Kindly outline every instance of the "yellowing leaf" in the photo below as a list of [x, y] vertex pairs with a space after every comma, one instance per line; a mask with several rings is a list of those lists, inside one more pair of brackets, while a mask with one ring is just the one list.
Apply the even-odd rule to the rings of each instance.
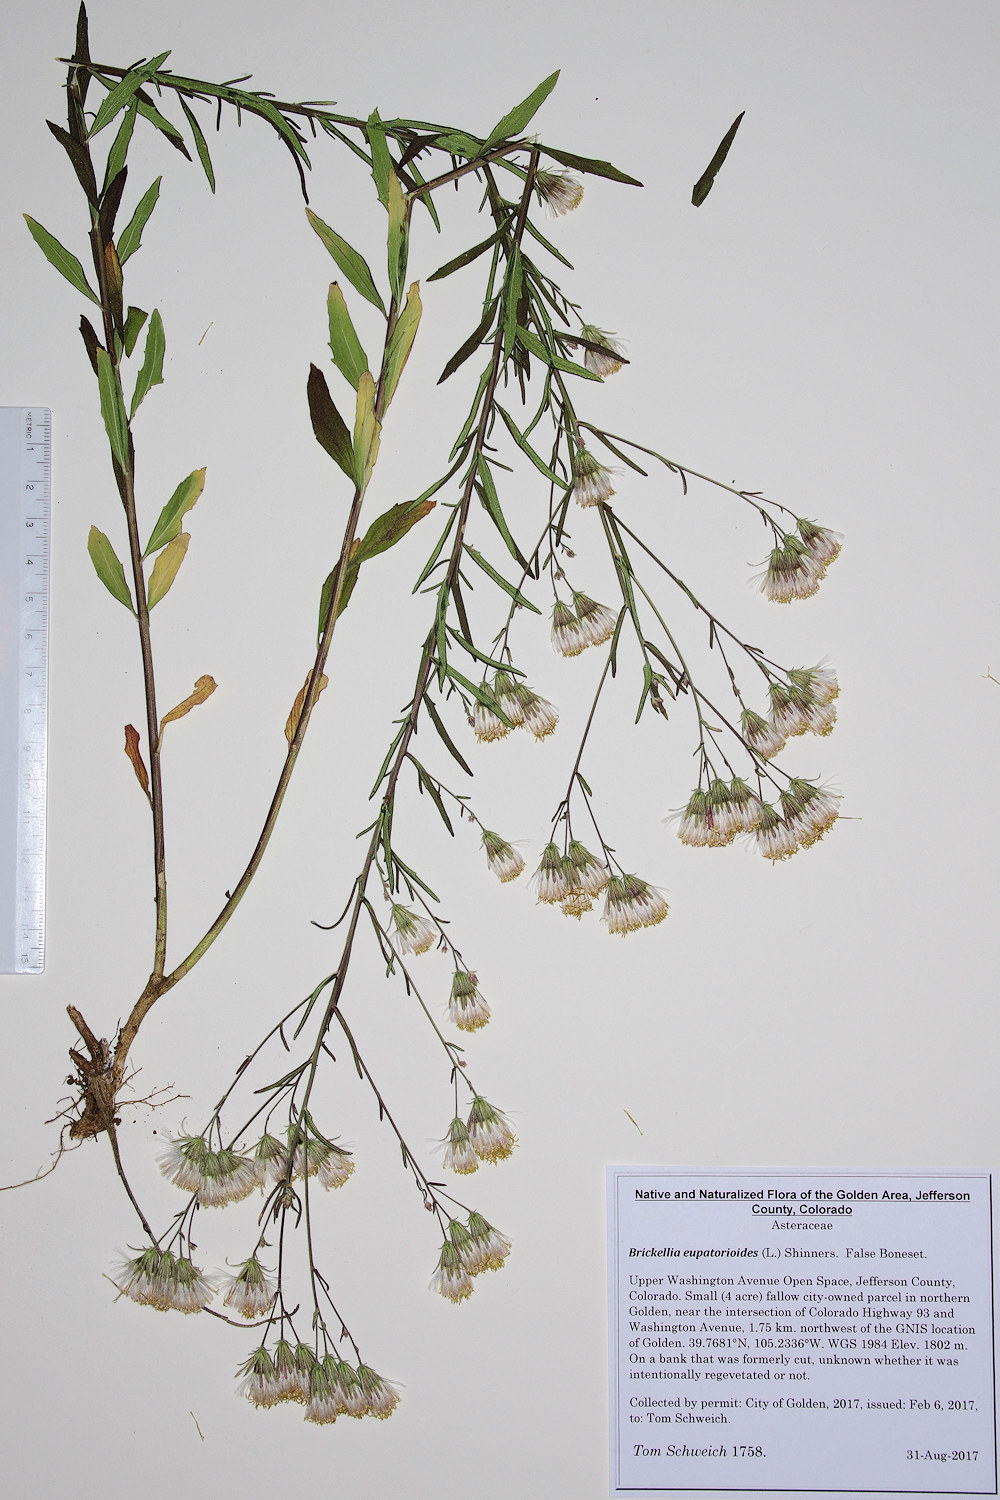
[[214, 679], [209, 675], [203, 675], [198, 678], [194, 686], [192, 693], [163, 717], [160, 723], [160, 739], [167, 723], [185, 716], [192, 709], [207, 700], [216, 689], [217, 685]]
[[[286, 722], [284, 733], [287, 741], [291, 744], [296, 734], [306, 698], [312, 673], [310, 672], [306, 677], [304, 684], [297, 695], [290, 713]], [[320, 676], [316, 699], [328, 684], [328, 679], [325, 674]]]
[[139, 733], [131, 723], [125, 726], [125, 751], [132, 764], [137, 780], [147, 798], [151, 803], [151, 796], [147, 771], [141, 754]]
[[378, 454], [381, 427], [375, 415], [375, 401], [376, 389], [374, 380], [370, 372], [366, 371], [361, 374], [358, 383], [354, 437], [355, 480], [362, 494], [367, 488]]
[[385, 408], [389, 405], [396, 389], [415, 337], [422, 313], [418, 282], [414, 282], [409, 289], [406, 301], [395, 326], [386, 351], [384, 380]]
[[171, 586], [185, 556], [190, 540], [190, 533], [181, 532], [166, 545], [157, 557], [152, 569], [147, 590], [147, 605], [150, 610], [162, 599]]

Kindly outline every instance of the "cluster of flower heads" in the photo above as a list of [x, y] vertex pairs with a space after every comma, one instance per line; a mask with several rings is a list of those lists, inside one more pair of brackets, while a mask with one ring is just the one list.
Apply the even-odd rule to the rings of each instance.
[[465, 1176], [476, 1171], [481, 1162], [496, 1163], [510, 1156], [517, 1144], [516, 1134], [505, 1116], [482, 1096], [475, 1094], [467, 1120], [457, 1117], [452, 1120], [444, 1145], [443, 1159], [445, 1167]]
[[161, 1311], [175, 1310], [187, 1314], [201, 1312], [214, 1298], [215, 1288], [211, 1279], [187, 1257], [151, 1246], [138, 1255], [123, 1262], [116, 1273], [115, 1284], [122, 1293], [137, 1303]]
[[630, 874], [615, 875], [578, 840], [571, 839], [564, 854], [553, 841], [545, 846], [538, 869], [532, 879], [539, 903], [559, 906], [564, 914], [579, 918], [592, 907], [594, 900], [603, 893], [605, 898], [602, 919], [610, 932], [620, 935], [658, 924], [668, 915], [668, 905], [661, 892], [637, 876]]
[[456, 1304], [469, 1297], [474, 1289], [472, 1278], [488, 1270], [500, 1270], [512, 1248], [509, 1239], [492, 1226], [481, 1214], [472, 1211], [465, 1224], [453, 1219], [448, 1224], [448, 1237], [443, 1243], [437, 1267], [430, 1284], [431, 1289]]
[[398, 1404], [399, 1394], [396, 1386], [362, 1363], [355, 1367], [333, 1354], [318, 1356], [310, 1346], [280, 1338], [271, 1351], [261, 1344], [240, 1369], [238, 1374], [242, 1379], [237, 1393], [259, 1408], [270, 1408], [285, 1402], [305, 1405], [304, 1419], [319, 1424], [332, 1424], [339, 1416], [388, 1418]]
[[679, 820], [678, 837], [690, 847], [723, 847], [732, 843], [738, 835], [747, 834], [754, 838], [758, 852], [770, 860], [784, 859], [821, 839], [839, 816], [840, 795], [802, 779], [793, 778], [779, 796], [780, 811], [761, 799], [740, 777], [729, 781], [715, 777], [706, 789], [695, 789], [686, 807], [674, 816]]
[[579, 505], [586, 508], [595, 506], [611, 498], [615, 493], [612, 483], [612, 472], [598, 460], [586, 449], [581, 447], [575, 452], [573, 460], [573, 474], [574, 478], [573, 495]]
[[238, 1153], [228, 1148], [212, 1150], [203, 1136], [181, 1135], [172, 1139], [158, 1160], [163, 1175], [184, 1191], [194, 1193], [201, 1207], [218, 1207], [242, 1200], [255, 1190], [272, 1187], [283, 1181], [315, 1176], [323, 1187], [330, 1189], [342, 1186], [354, 1171], [354, 1160], [349, 1152], [322, 1137], [307, 1119], [289, 1125], [286, 1142], [266, 1132], [258, 1142], [252, 1155]]
[[807, 733], [825, 736], [831, 732], [836, 721], [835, 701], [839, 694], [839, 685], [835, 671], [823, 663], [811, 668], [791, 669], [787, 674], [787, 682], [773, 681], [769, 684], [770, 709], [767, 719], [752, 710], [743, 710], [741, 724], [744, 740], [764, 760], [771, 759], [783, 749], [790, 738]]
[[603, 644], [611, 638], [617, 625], [618, 616], [606, 606], [598, 603], [585, 594], [573, 591], [571, 605], [557, 598], [553, 608], [551, 634], [552, 646], [563, 656], [574, 657], [589, 647]]
[[794, 532], [783, 534], [781, 544], [771, 550], [764, 573], [759, 576], [760, 588], [769, 601], [786, 603], [810, 597], [816, 593], [829, 566], [839, 555], [842, 543], [841, 535], [805, 519], [799, 519]]
[[480, 695], [470, 720], [476, 736], [482, 742], [491, 742], [506, 737], [513, 728], [526, 728], [539, 740], [547, 738], [554, 730], [558, 722], [558, 712], [550, 702], [537, 694], [523, 682], [515, 679], [507, 671], [497, 671], [491, 683], [484, 681], [480, 688]]

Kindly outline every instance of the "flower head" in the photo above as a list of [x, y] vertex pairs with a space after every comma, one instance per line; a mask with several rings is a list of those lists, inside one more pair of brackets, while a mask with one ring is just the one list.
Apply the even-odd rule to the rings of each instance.
[[799, 847], [799, 841], [793, 829], [771, 804], [762, 802], [755, 837], [756, 848], [762, 856], [774, 862], [788, 858], [796, 852]]
[[263, 1345], [254, 1351], [238, 1372], [243, 1378], [237, 1392], [259, 1408], [269, 1408], [288, 1398], [284, 1391], [270, 1352]]
[[609, 872], [604, 864], [578, 840], [572, 839], [569, 844], [566, 858], [568, 862], [567, 875], [571, 869], [574, 892], [582, 892], [591, 897], [598, 895], [604, 890], [610, 877]]
[[517, 1145], [517, 1138], [507, 1118], [482, 1096], [475, 1095], [467, 1122], [467, 1127], [471, 1144], [480, 1160], [495, 1163], [509, 1156]]
[[828, 567], [840, 554], [843, 538], [841, 534], [827, 529], [807, 519], [798, 519], [797, 530], [801, 539], [815, 563], [820, 566], [824, 574]]
[[805, 848], [819, 841], [838, 819], [840, 796], [826, 788], [818, 787], [802, 778], [793, 778], [786, 789], [781, 794], [780, 799], [785, 820], [794, 831], [800, 847]]
[[226, 1279], [223, 1299], [224, 1305], [232, 1307], [239, 1315], [249, 1320], [266, 1315], [272, 1306], [277, 1288], [268, 1278], [255, 1255], [242, 1264], [236, 1275]]
[[437, 937], [437, 930], [428, 918], [412, 911], [409, 907], [393, 903], [391, 907], [391, 921], [396, 949], [401, 954], [419, 955], [431, 947]]
[[289, 1341], [280, 1337], [273, 1350], [272, 1361], [281, 1400], [300, 1402], [307, 1398], [301, 1379], [295, 1350]]
[[239, 1154], [229, 1148], [207, 1152], [202, 1166], [202, 1182], [197, 1192], [199, 1205], [211, 1207], [224, 1206], [244, 1199], [260, 1185], [260, 1175], [257, 1161], [253, 1158]]
[[380, 1420], [384, 1420], [391, 1416], [400, 1399], [399, 1391], [396, 1385], [378, 1374], [370, 1367], [360, 1364], [356, 1372], [356, 1379], [362, 1408], [359, 1414], [372, 1416]]
[[453, 977], [449, 1007], [449, 1018], [460, 1029], [470, 1032], [477, 1030], [486, 1025], [490, 1017], [490, 1010], [488, 1004], [478, 991], [477, 975], [457, 969]]
[[602, 377], [615, 373], [622, 368], [624, 349], [614, 335], [593, 325], [585, 324], [580, 328], [580, 336], [591, 344], [600, 345], [600, 349], [584, 348], [583, 361], [585, 368]]
[[503, 883], [513, 880], [523, 872], [525, 862], [520, 853], [509, 843], [492, 831], [483, 829], [482, 844], [487, 854], [488, 865], [491, 872]]
[[573, 471], [574, 479], [573, 494], [578, 504], [584, 507], [591, 507], [610, 499], [615, 493], [612, 483], [612, 472], [603, 465], [586, 449], [581, 447], [576, 451], [573, 461]]
[[817, 592], [825, 569], [816, 559], [808, 547], [797, 535], [784, 534], [782, 544], [771, 550], [764, 573], [757, 576], [761, 590], [769, 601], [785, 603], [810, 597]]
[[583, 197], [583, 185], [568, 171], [543, 169], [536, 174], [535, 185], [546, 208], [554, 216], [560, 216], [577, 209]]
[[355, 1371], [348, 1363], [330, 1354], [315, 1362], [310, 1373], [309, 1397], [304, 1415], [306, 1420], [319, 1424], [333, 1423], [340, 1414], [359, 1417], [364, 1414], [364, 1400]]
[[487, 684], [483, 683], [480, 689], [481, 697], [477, 699], [472, 718], [474, 733], [480, 742], [492, 742], [506, 737], [510, 731], [510, 726], [499, 714], [505, 711], [501, 706]]
[[543, 850], [539, 866], [531, 880], [539, 902], [549, 904], [557, 904], [564, 901], [573, 893], [574, 885], [571, 871], [567, 870], [557, 845], [550, 841]]
[[636, 875], [611, 876], [607, 885], [604, 910], [602, 917], [610, 933], [624, 935], [643, 927], [653, 926], [664, 920], [668, 913], [668, 905], [662, 893], [637, 876]]
[[201, 1187], [204, 1180], [204, 1170], [209, 1151], [208, 1144], [202, 1136], [181, 1135], [169, 1138], [167, 1146], [157, 1159], [163, 1175], [184, 1191], [194, 1193]]
[[752, 710], [744, 710], [741, 715], [741, 724], [743, 736], [747, 743], [762, 760], [768, 760], [779, 754], [786, 744], [786, 736], [781, 733], [774, 723]]
[[563, 656], [570, 657], [578, 655], [590, 645], [591, 641], [572, 607], [558, 598], [553, 605], [551, 635], [552, 646]]
[[468, 1217], [468, 1228], [471, 1241], [471, 1245], [467, 1253], [467, 1262], [470, 1268], [470, 1274], [478, 1274], [485, 1270], [500, 1270], [511, 1248], [511, 1241], [494, 1227], [478, 1212], [472, 1211]]
[[761, 802], [760, 798], [745, 781], [735, 777], [730, 784], [731, 805], [730, 811], [737, 833], [749, 833], [755, 831], [758, 824]]
[[268, 1132], [264, 1133], [257, 1144], [253, 1154], [259, 1182], [262, 1188], [275, 1186], [284, 1177], [287, 1165], [287, 1148], [281, 1140]]
[[462, 1262], [461, 1254], [450, 1240], [445, 1240], [442, 1246], [437, 1267], [430, 1283], [430, 1288], [455, 1304], [464, 1300], [472, 1294], [473, 1288], [472, 1281]]
[[126, 1260], [119, 1268], [116, 1286], [134, 1302], [162, 1311], [175, 1310], [185, 1313], [198, 1313], [211, 1302], [215, 1292], [211, 1282], [188, 1258], [150, 1247], [135, 1258]]
[[479, 1159], [472, 1144], [467, 1126], [461, 1118], [457, 1117], [452, 1120], [444, 1146], [443, 1159], [445, 1167], [461, 1175], [467, 1175], [477, 1171], [479, 1164]]
[[614, 633], [619, 617], [606, 606], [597, 603], [583, 593], [573, 592], [573, 599], [576, 615], [587, 638], [587, 645], [599, 645], [609, 640]]
[[547, 738], [556, 728], [559, 717], [558, 712], [553, 705], [522, 682], [513, 683], [510, 694], [504, 697], [503, 706], [512, 718], [517, 715], [515, 722], [525, 727], [539, 740]]
[[306, 1113], [302, 1120], [289, 1127], [289, 1152], [292, 1157], [292, 1178], [315, 1177], [327, 1191], [342, 1186], [354, 1172], [355, 1164], [351, 1153], [320, 1136]]

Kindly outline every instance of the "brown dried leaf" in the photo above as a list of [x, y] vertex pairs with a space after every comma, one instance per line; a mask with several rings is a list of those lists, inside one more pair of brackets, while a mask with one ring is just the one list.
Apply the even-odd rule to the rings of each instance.
[[126, 724], [125, 729], [125, 752], [132, 764], [137, 779], [147, 799], [151, 801], [148, 775], [140, 749], [140, 739], [137, 729], [131, 724]]
[[216, 689], [218, 683], [209, 675], [203, 675], [197, 679], [191, 694], [175, 707], [162, 717], [160, 724], [160, 735], [161, 739], [165, 723], [181, 718], [195, 707], [207, 700]]
[[[284, 734], [290, 745], [297, 730], [304, 705], [312, 672], [307, 674], [302, 688], [297, 695], [290, 713], [286, 722]], [[317, 694], [317, 699], [328, 684], [328, 679], [325, 674], [320, 676]]]

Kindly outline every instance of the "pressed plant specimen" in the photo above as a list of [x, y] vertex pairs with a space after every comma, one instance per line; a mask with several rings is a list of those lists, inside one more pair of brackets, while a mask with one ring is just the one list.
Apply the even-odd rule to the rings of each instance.
[[[73, 1005], [75, 1092], [64, 1126], [73, 1141], [105, 1137], [144, 1234], [113, 1275], [120, 1293], [147, 1307], [210, 1315], [255, 1329], [255, 1346], [240, 1368], [240, 1391], [257, 1407], [297, 1401], [310, 1421], [392, 1413], [399, 1391], [367, 1362], [334, 1297], [315, 1209], [317, 1192], [348, 1188], [357, 1164], [323, 1098], [321, 1082], [334, 1067], [352, 1067], [370, 1089], [437, 1238], [431, 1289], [455, 1304], [471, 1296], [477, 1276], [503, 1268], [511, 1242], [467, 1196], [465, 1178], [510, 1156], [517, 1143], [512, 1123], [473, 1077], [464, 1039], [489, 1024], [490, 1002], [396, 816], [414, 789], [435, 807], [446, 836], [471, 836], [498, 882], [517, 881], [527, 866], [508, 829], [496, 832], [466, 789], [478, 745], [557, 734], [557, 681], [530, 684], [524, 664], [532, 631], [547, 633], [560, 672], [599, 662], [585, 724], [570, 749], [550, 828], [539, 839], [533, 896], [579, 921], [591, 913], [616, 937], [658, 926], [669, 914], [663, 890], [620, 860], [599, 821], [585, 759], [613, 675], [635, 681], [635, 717], [657, 715], [665, 734], [693, 728], [697, 784], [672, 820], [683, 845], [722, 848], [743, 837], [767, 859], [782, 860], [820, 840], [838, 819], [839, 794], [778, 764], [790, 741], [831, 732], [839, 683], [828, 664], [784, 667], [741, 639], [674, 569], [662, 539], [639, 532], [626, 493], [655, 463], [671, 485], [711, 484], [757, 515], [769, 541], [758, 582], [767, 599], [785, 604], [814, 595], [841, 547], [835, 531], [762, 495], [724, 484], [600, 424], [600, 386], [627, 366], [625, 345], [582, 312], [562, 285], [570, 266], [548, 222], [579, 208], [587, 174], [638, 187], [623, 170], [524, 135], [558, 78], [553, 73], [485, 135], [420, 120], [349, 115], [167, 70], [165, 53], [125, 68], [92, 60], [83, 8], [67, 77], [68, 128], [49, 124], [84, 193], [90, 266], [32, 218], [27, 226], [44, 253], [86, 303], [79, 329], [97, 388], [123, 520], [118, 538], [90, 529], [89, 557], [114, 602], [134, 615], [143, 674], [142, 730], [126, 725], [126, 754], [150, 809], [155, 907], [150, 974], [110, 1042]], [[350, 227], [305, 210], [336, 271], [325, 298], [332, 371], [310, 368], [305, 393], [313, 430], [349, 503], [341, 541], [320, 593], [313, 663], [286, 717], [287, 751], [245, 867], [189, 952], [171, 951], [162, 773], [166, 725], [200, 708], [216, 687], [207, 675], [166, 714], [159, 704], [150, 615], [178, 579], [192, 539], [188, 521], [207, 484], [202, 467], [180, 479], [165, 500], [137, 476], [135, 418], [164, 376], [164, 319], [129, 302], [126, 273], [157, 207], [161, 179], [135, 194], [129, 156], [137, 132], [156, 130], [215, 181], [204, 125], [206, 104], [223, 120], [255, 115], [279, 135], [306, 186], [311, 152], [330, 143], [368, 174], [385, 219], [377, 254], [356, 249]], [[384, 552], [427, 536], [412, 582], [425, 610], [412, 650], [412, 689], [373, 775], [372, 808], [332, 935], [332, 962], [306, 997], [288, 1003], [249, 1050], [240, 1038], [238, 1066], [208, 1117], [170, 1136], [158, 1166], [184, 1199], [168, 1225], [157, 1233], [122, 1165], [116, 1130], [131, 1058], [145, 1020], [207, 953], [233, 918], [264, 857], [333, 661], [348, 693], [351, 667], [337, 657], [337, 622]], [[419, 495], [381, 508], [377, 464], [411, 351], [441, 280], [459, 275], [472, 284], [468, 333], [439, 376], [469, 380], [470, 407], [458, 431], [442, 441], [438, 473]], [[368, 943], [426, 1019], [440, 1058], [442, 1166], [458, 1180], [451, 1187], [433, 1178], [352, 1030], [352, 959]], [[439, 267], [427, 258], [454, 191], [476, 193], [483, 237]], [[197, 1262], [194, 1228], [203, 1211], [254, 1200], [231, 1216], [234, 1244], [225, 1275]], [[584, 528], [605, 548], [615, 593], [607, 598], [569, 543]], [[419, 965], [433, 949], [449, 972], [436, 1001]], [[531, 522], [512, 519], [510, 485], [531, 496]], [[362, 337], [364, 307], [377, 311], [380, 338]], [[344, 1040], [339, 1064], [329, 1043]]]

